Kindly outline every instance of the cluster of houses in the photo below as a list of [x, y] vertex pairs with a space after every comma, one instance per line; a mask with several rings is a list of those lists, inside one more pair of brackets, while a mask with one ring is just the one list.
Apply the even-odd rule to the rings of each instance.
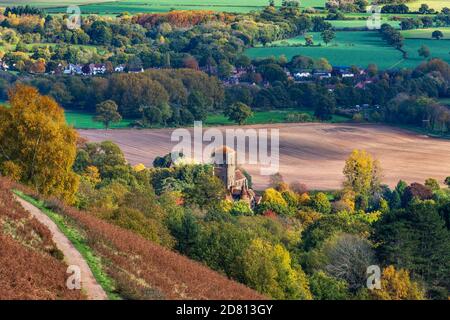
[[[101, 75], [114, 72], [117, 73], [127, 72], [132, 73], [140, 73], [145, 71], [142, 67], [138, 68], [131, 68], [122, 64], [120, 64], [114, 67], [110, 66], [108, 67], [106, 63], [75, 64], [71, 63], [67, 65], [60, 63], [55, 70], [52, 71], [51, 74], [77, 75], [83, 75], [87, 76], [94, 75]], [[0, 71], [8, 71], [12, 68], [4, 60], [0, 59]], [[12, 67], [16, 66], [14, 64]]]
[[364, 70], [359, 71], [359, 74], [355, 74], [350, 67], [340, 66], [336, 66], [330, 71], [317, 69], [309, 70], [301, 70], [293, 74], [293, 78], [295, 81], [300, 82], [316, 79], [322, 80], [327, 79], [334, 77], [347, 78], [353, 78], [361, 76], [365, 74]]
[[[123, 65], [118, 65], [111, 70], [108, 70], [107, 65], [103, 63], [96, 64], [93, 63], [84, 65], [78, 64], [68, 64], [67, 66], [59, 65], [60, 69], [57, 73], [61, 73], [65, 75], [101, 75], [107, 73], [108, 71], [112, 72], [121, 73], [126, 71], [126, 67]], [[142, 72], [144, 71], [143, 67], [138, 70], [130, 70], [127, 72]]]
[[[356, 87], [363, 88], [372, 81], [367, 80], [367, 72], [363, 69], [356, 72], [353, 68], [345, 66], [334, 66], [331, 71], [319, 69], [311, 69], [299, 70], [295, 72], [291, 72], [286, 67], [285, 71], [288, 78], [298, 83], [310, 82], [310, 81], [330, 79], [336, 77], [343, 79], [354, 79], [358, 80]], [[223, 81], [225, 85], [233, 85], [241, 83], [246, 73], [255, 71], [254, 66], [252, 71], [245, 68], [237, 68], [233, 67], [231, 74], [228, 78]], [[212, 71], [204, 69], [205, 72]], [[267, 82], [266, 86], [270, 86]]]

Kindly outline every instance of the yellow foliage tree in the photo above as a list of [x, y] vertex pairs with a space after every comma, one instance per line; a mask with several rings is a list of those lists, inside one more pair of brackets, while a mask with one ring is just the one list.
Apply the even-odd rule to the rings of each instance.
[[83, 175], [84, 178], [94, 186], [101, 182], [101, 179], [99, 171], [97, 167], [93, 166], [87, 166], [84, 174]]
[[262, 202], [264, 203], [268, 203], [283, 206], [283, 207], [287, 206], [287, 204], [281, 193], [273, 188], [269, 188], [264, 191], [262, 198]]
[[281, 245], [275, 245], [258, 238], [252, 241], [245, 253], [243, 257], [244, 273], [246, 280], [246, 284], [260, 292], [269, 295], [275, 299], [312, 299], [307, 278], [305, 274], [301, 268], [293, 266], [289, 252]]
[[135, 172], [140, 172], [146, 169], [145, 165], [141, 163], [134, 165], [133, 168]]
[[20, 84], [9, 91], [9, 99], [11, 108], [0, 108], [0, 166], [5, 167], [5, 162], [9, 163], [7, 167], [12, 168], [11, 162], [15, 167], [15, 172], [20, 172], [20, 181], [31, 186], [44, 195], [55, 195], [70, 203], [74, 201], [80, 178], [71, 170], [76, 154], [77, 132], [66, 124], [63, 109], [50, 97], [40, 95], [35, 88]]
[[1, 164], [0, 173], [5, 176], [7, 176], [13, 180], [16, 181], [20, 181], [20, 179], [22, 175], [21, 167], [13, 162], [14, 161], [6, 161]]
[[397, 271], [394, 266], [391, 265], [383, 269], [381, 280], [381, 289], [375, 289], [371, 290], [371, 294], [374, 299], [381, 300], [423, 300], [425, 299], [423, 291], [418, 284], [410, 279], [409, 272], [406, 270], [401, 269]]
[[365, 201], [367, 201], [370, 195], [379, 189], [381, 181], [381, 169], [378, 161], [373, 159], [371, 155], [364, 150], [354, 150], [346, 161], [343, 172], [346, 178], [344, 183], [344, 187], [354, 192], [356, 196], [358, 196]]
[[311, 199], [311, 198], [308, 193], [302, 193], [302, 194], [298, 196], [298, 200], [299, 204], [304, 205], [308, 205], [310, 203]]

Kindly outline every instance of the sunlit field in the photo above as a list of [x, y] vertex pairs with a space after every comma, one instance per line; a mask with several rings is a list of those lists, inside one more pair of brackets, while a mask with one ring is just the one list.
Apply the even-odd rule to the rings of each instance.
[[[404, 42], [405, 44], [404, 48], [408, 53], [408, 59], [403, 59], [402, 55], [399, 51], [388, 45], [383, 41], [378, 32], [370, 31], [345, 31], [343, 32], [336, 32], [336, 37], [327, 47], [323, 42], [319, 33], [310, 33], [313, 37], [315, 45], [321, 44], [321, 46], [307, 47], [298, 45], [306, 43], [303, 36], [272, 43], [273, 47], [268, 46], [248, 49], [247, 54], [253, 58], [261, 58], [271, 56], [279, 56], [284, 55], [289, 59], [296, 55], [302, 55], [317, 58], [326, 58], [333, 65], [356, 65], [364, 67], [371, 63], [375, 63], [381, 68], [385, 69], [407, 67], [414, 67], [423, 62], [423, 58], [419, 57], [417, 50], [423, 45], [429, 47], [432, 57], [437, 57], [450, 62], [449, 47], [450, 43], [445, 40], [409, 39], [408, 35]], [[418, 30], [419, 35], [422, 30]]]

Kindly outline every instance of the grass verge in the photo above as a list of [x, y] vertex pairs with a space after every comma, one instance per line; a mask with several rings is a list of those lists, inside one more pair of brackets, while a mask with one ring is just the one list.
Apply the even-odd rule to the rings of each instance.
[[69, 221], [62, 216], [54, 212], [46, 207], [44, 201], [33, 198], [18, 190], [12, 190], [16, 195], [35, 206], [45, 214], [57, 225], [59, 229], [69, 240], [80, 253], [86, 261], [96, 280], [104, 290], [110, 300], [120, 300], [121, 298], [115, 291], [114, 281], [107, 275], [103, 269], [101, 259], [95, 255], [91, 249], [87, 244], [85, 239], [79, 231], [75, 227], [70, 225]]

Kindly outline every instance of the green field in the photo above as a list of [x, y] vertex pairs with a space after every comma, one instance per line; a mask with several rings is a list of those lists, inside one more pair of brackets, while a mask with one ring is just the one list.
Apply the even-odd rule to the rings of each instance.
[[[104, 14], [116, 14], [127, 11], [131, 13], [152, 12], [166, 12], [172, 9], [185, 10], [212, 10], [230, 12], [247, 12], [253, 10], [261, 9], [268, 4], [268, 0], [249, 0], [244, 2], [237, 0], [165, 0], [161, 1], [153, 0], [57, 0], [33, 0], [29, 1], [23, 0], [5, 0], [0, 2], [0, 6], [5, 6], [30, 5], [43, 8], [47, 8], [49, 12], [54, 12], [56, 13], [65, 12], [67, 6], [72, 5], [78, 5], [82, 6], [82, 13], [87, 14], [91, 13]], [[433, 9], [440, 10], [444, 7], [450, 7], [449, 0], [416, 0], [407, 5], [413, 10], [416, 11], [422, 3], [426, 3]], [[301, 6], [305, 8], [308, 7], [323, 8], [325, 4], [326, 0], [301, 0]], [[277, 6], [281, 5], [281, 0], [274, 0]]]
[[[104, 128], [103, 123], [93, 121], [93, 114], [79, 112], [77, 111], [70, 111], [66, 110], [65, 115], [67, 123], [78, 129], [100, 129]], [[120, 122], [111, 125], [111, 128], [127, 128], [132, 121], [124, 119]]]
[[411, 10], [416, 11], [418, 10], [421, 5], [421, 4], [426, 4], [431, 8], [432, 8], [436, 10], [440, 10], [445, 7], [449, 7], [450, 9], [450, 1], [448, 0], [416, 0], [410, 3], [407, 3], [407, 5]]
[[444, 38], [442, 39], [450, 39], [450, 27], [440, 27], [438, 28], [430, 28], [420, 29], [406, 30], [401, 32], [404, 37], [408, 39], [433, 39], [432, 36], [433, 31], [438, 30], [439, 30], [444, 34]]
[[[151, 12], [166, 12], [172, 9], [183, 10], [210, 10], [230, 12], [246, 12], [263, 8], [268, 5], [268, 0], [251, 0], [244, 2], [237, 0], [165, 0], [161, 1], [151, 0], [129, 0], [107, 1], [85, 0], [65, 1], [35, 1], [25, 1], [26, 3], [45, 8], [49, 8], [48, 12], [65, 12], [65, 7], [70, 4], [82, 5], [81, 9], [82, 13], [115, 14], [126, 12], [132, 13]], [[301, 3], [302, 7], [324, 7], [325, 0], [303, 0]], [[281, 0], [276, 0], [275, 5], [281, 5]], [[7, 4], [15, 3], [17, 6], [17, 2], [10, 1], [6, 1]]]
[[59, 1], [53, 0], [33, 0], [29, 1], [25, 0], [0, 0], [0, 7], [28, 5], [36, 7], [44, 8], [58, 6], [80, 5], [107, 2], [112, 0], [57, 0]]
[[[449, 51], [450, 43], [446, 40], [406, 39], [404, 48], [408, 51], [409, 58], [404, 60], [401, 53], [388, 45], [382, 40], [378, 32], [374, 31], [344, 31], [336, 33], [336, 38], [327, 46], [308, 47], [294, 46], [300, 44], [304, 44], [304, 37], [298, 37], [283, 41], [273, 42], [274, 47], [265, 47], [251, 48], [246, 51], [247, 55], [253, 58], [259, 58], [284, 55], [289, 59], [294, 56], [299, 54], [315, 58], [326, 58], [333, 65], [356, 65], [364, 67], [371, 63], [375, 63], [382, 69], [409, 67], [415, 67], [424, 60], [418, 56], [417, 51], [423, 43], [430, 48], [431, 56], [440, 58], [450, 62], [450, 56]], [[313, 35], [315, 44], [323, 43], [319, 33], [310, 33]]]
[[[252, 117], [247, 120], [246, 124], [258, 124], [281, 123], [286, 123], [286, 116], [290, 113], [299, 113], [299, 112], [308, 114], [313, 117], [314, 112], [310, 110], [276, 110], [272, 111], [256, 111]], [[209, 115], [205, 123], [205, 124], [209, 126], [230, 125], [236, 124], [231, 121], [225, 116], [221, 114], [217, 115]], [[337, 115], [333, 115], [333, 119], [329, 122], [335, 123], [349, 121], [349, 119], [345, 117]]]
[[[329, 21], [333, 26], [337, 30], [345, 28], [366, 28], [367, 26], [367, 21], [366, 19], [362, 20], [357, 19], [359, 20], [333, 20]], [[400, 25], [398, 21], [394, 21], [385, 19], [382, 19], [382, 23], [386, 23], [390, 25], [395, 28], [400, 28]]]
[[441, 104], [445, 105], [450, 107], [450, 98], [442, 98], [438, 100]]
[[[276, 111], [255, 111], [253, 117], [248, 119], [247, 124], [286, 123], [286, 116], [291, 112], [299, 112], [306, 113], [312, 116], [314, 111], [306, 110], [299, 111], [297, 110], [278, 110]], [[93, 115], [91, 114], [74, 111], [66, 111], [65, 113], [67, 122], [75, 128], [80, 129], [102, 129], [105, 127], [100, 123], [92, 120]], [[221, 114], [211, 115], [210, 114], [204, 124], [208, 126], [231, 125], [236, 124], [231, 121], [225, 116]], [[124, 119], [119, 123], [111, 125], [112, 129], [128, 128], [132, 120]], [[336, 115], [335, 114], [330, 122], [344, 122], [350, 119]]]

